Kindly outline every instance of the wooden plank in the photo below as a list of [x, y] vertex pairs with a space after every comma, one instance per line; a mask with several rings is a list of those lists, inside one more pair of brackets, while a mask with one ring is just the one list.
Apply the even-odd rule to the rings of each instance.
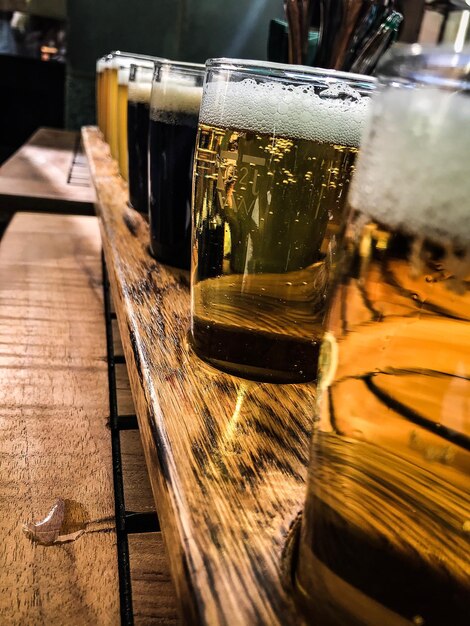
[[152, 625], [169, 626], [176, 626], [180, 623], [177, 615], [174, 589], [169, 570], [168, 562], [161, 533], [150, 533], [129, 535], [128, 539], [129, 545], [130, 565], [132, 584], [132, 594], [134, 621], [136, 626], [148, 626]]
[[119, 357], [124, 356], [123, 348], [121, 339], [118, 325], [117, 320], [112, 320], [112, 325], [113, 347], [113, 351], [114, 355]]
[[[95, 217], [16, 214], [0, 245], [0, 534], [0, 622], [4, 624], [116, 624], [119, 620], [119, 601], [110, 434], [107, 425], [109, 414], [105, 332], [103, 314], [99, 229]], [[58, 498], [65, 500], [67, 529], [85, 530], [75, 541], [45, 545], [33, 542], [22, 530], [23, 524], [44, 518]]]
[[[0, 167], [0, 211], [7, 214], [19, 210], [33, 210], [70, 212], [91, 215], [93, 211], [93, 203], [96, 198], [93, 187], [89, 182], [87, 168], [80, 159], [78, 144], [79, 135], [75, 132], [52, 129], [41, 128], [8, 160]], [[78, 165], [74, 160], [78, 156]]]
[[117, 396], [117, 407], [118, 415], [135, 415], [135, 410], [129, 378], [125, 364], [116, 364], [115, 367], [116, 392]]
[[125, 507], [127, 511], [140, 512], [155, 512], [155, 505], [151, 488], [139, 431], [137, 430], [129, 430], [120, 432], [122, 472], [123, 476]]
[[115, 174], [116, 166], [96, 129], [90, 127], [83, 130], [84, 143], [97, 193], [102, 239], [146, 458], [180, 608], [188, 623], [219, 625], [303, 624], [290, 597], [283, 587], [284, 550], [296, 519], [303, 506], [309, 435], [314, 407], [315, 385], [275, 385], [250, 382], [221, 373], [200, 361], [188, 347], [189, 307], [188, 274], [156, 263], [148, 254], [148, 225], [142, 217], [127, 206], [127, 185]]

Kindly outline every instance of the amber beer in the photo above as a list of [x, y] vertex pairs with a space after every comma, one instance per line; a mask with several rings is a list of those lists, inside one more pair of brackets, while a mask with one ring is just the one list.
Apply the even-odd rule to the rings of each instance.
[[319, 84], [288, 85], [273, 81], [259, 82], [249, 79], [221, 84], [220, 80], [206, 86], [201, 111], [195, 163], [193, 259], [193, 344], [198, 354], [218, 367], [246, 377], [281, 382], [305, 381], [315, 379], [319, 343], [331, 270], [336, 256], [335, 239], [339, 234], [345, 196], [357, 154], [359, 133], [367, 108], [367, 97], [339, 81], [328, 95], [320, 75]]
[[103, 57], [96, 62], [96, 83], [95, 87], [96, 93], [96, 121], [99, 128], [103, 133], [104, 130], [104, 123], [103, 119], [104, 109], [104, 78], [105, 74], [106, 62], [105, 58]]
[[101, 130], [106, 141], [108, 141], [108, 94], [109, 76], [111, 72], [112, 57], [111, 53], [102, 59], [101, 69], [98, 80], [98, 94], [99, 98], [98, 103], [98, 118], [100, 130]]
[[[437, 88], [447, 61], [443, 54], [432, 73], [433, 58], [414, 58], [412, 63], [426, 65], [431, 85], [416, 87], [411, 74], [383, 87], [362, 146], [350, 195], [353, 211], [348, 225], [343, 276], [335, 291], [320, 363], [318, 422], [312, 445], [311, 472], [297, 568], [297, 584], [313, 625], [464, 626], [469, 624], [470, 572], [470, 256], [468, 138], [470, 123], [470, 99], [467, 92], [444, 91]], [[458, 62], [468, 66], [468, 59], [449, 58], [453, 82], [458, 77]], [[397, 53], [397, 66], [403, 71], [412, 60]]]
[[106, 76], [106, 136], [112, 156], [116, 159], [118, 158], [118, 122], [117, 118], [118, 102], [118, 73], [120, 65], [119, 57], [113, 57], [108, 64]]
[[129, 75], [130, 67], [120, 68], [118, 72], [118, 110], [117, 114], [118, 126], [118, 155], [119, 169], [122, 177], [126, 180], [128, 180], [128, 157], [127, 116]]
[[[106, 85], [106, 138], [109, 145], [112, 156], [119, 161], [119, 144], [120, 140], [119, 109], [119, 70], [129, 69], [131, 64], [136, 62], [151, 68], [153, 67], [153, 61], [152, 57], [117, 51], [110, 53], [105, 77]], [[127, 124], [121, 129], [127, 133]], [[123, 92], [124, 88], [120, 90]]]

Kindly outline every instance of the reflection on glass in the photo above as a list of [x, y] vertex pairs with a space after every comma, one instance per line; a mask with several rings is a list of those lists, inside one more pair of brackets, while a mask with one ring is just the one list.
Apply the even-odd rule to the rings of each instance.
[[382, 67], [382, 84], [362, 146], [349, 198], [352, 210], [348, 227], [342, 277], [335, 290], [320, 365], [318, 420], [312, 443], [311, 469], [296, 580], [313, 623], [326, 626], [343, 624], [378, 625], [464, 626], [468, 621], [470, 554], [470, 251], [468, 151], [470, 100], [468, 93], [468, 54], [422, 53], [415, 47], [409, 52], [396, 52]]
[[209, 63], [201, 111], [195, 163], [193, 243], [192, 328], [193, 344], [198, 354], [217, 366], [245, 377], [283, 382], [311, 380], [316, 376], [317, 355], [331, 270], [335, 262], [337, 242], [340, 236], [345, 197], [358, 149], [359, 138], [373, 84], [364, 78], [298, 68], [294, 71], [288, 66], [216, 60]]

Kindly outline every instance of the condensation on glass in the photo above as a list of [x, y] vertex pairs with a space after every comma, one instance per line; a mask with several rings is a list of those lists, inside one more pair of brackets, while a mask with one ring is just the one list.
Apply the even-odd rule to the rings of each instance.
[[320, 363], [317, 421], [313, 436], [308, 487], [296, 573], [297, 590], [311, 622], [325, 626], [349, 624], [373, 626], [378, 625], [463, 626], [469, 624], [470, 564], [470, 178], [468, 169], [470, 138], [470, 54], [415, 46], [398, 49], [382, 63], [379, 72], [380, 85], [365, 132], [349, 197], [351, 208], [340, 275], [332, 299]]

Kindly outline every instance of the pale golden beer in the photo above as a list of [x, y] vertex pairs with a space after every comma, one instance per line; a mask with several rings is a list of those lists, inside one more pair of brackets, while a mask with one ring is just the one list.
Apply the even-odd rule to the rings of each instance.
[[118, 73], [121, 62], [118, 57], [113, 57], [110, 62], [107, 70], [106, 87], [106, 108], [107, 112], [106, 121], [106, 136], [113, 158], [118, 159]]
[[119, 109], [119, 87], [118, 74], [120, 69], [129, 69], [130, 65], [139, 57], [140, 62], [153, 66], [152, 60], [145, 61], [138, 55], [132, 55], [128, 53], [119, 52], [115, 52], [111, 54], [111, 60], [109, 61], [106, 82], [106, 89], [107, 99], [106, 103], [107, 115], [106, 121], [107, 139], [112, 156], [119, 162]]
[[[316, 142], [311, 140], [275, 136], [211, 126], [200, 123], [196, 159], [195, 216], [198, 250], [197, 282], [194, 293], [196, 312], [194, 323], [198, 350], [209, 354], [217, 344], [236, 362], [241, 359], [248, 337], [256, 355], [270, 353], [264, 364], [276, 378], [288, 357], [297, 369], [292, 372], [293, 377], [307, 380], [315, 377], [317, 346], [322, 334], [322, 322], [329, 279], [328, 244], [338, 231], [344, 203], [338, 192], [347, 189], [358, 147]], [[253, 375], [255, 366], [252, 356], [245, 366], [247, 376]]]
[[100, 86], [99, 89], [99, 111], [98, 118], [100, 121], [100, 128], [103, 134], [105, 141], [108, 141], [107, 119], [108, 117], [108, 80], [112, 58], [111, 55], [107, 55], [103, 62], [101, 74], [99, 81]]
[[470, 113], [469, 91], [455, 92], [459, 72], [470, 63], [469, 55], [408, 56], [399, 50], [392, 65], [401, 77], [384, 77], [361, 148], [349, 198], [352, 209], [345, 242], [341, 278], [335, 289], [320, 361], [318, 419], [313, 437], [311, 467], [296, 577], [302, 600], [313, 625], [464, 626], [469, 624], [470, 572], [470, 225], [469, 214], [470, 180], [468, 172]]
[[103, 115], [104, 107], [103, 109], [104, 88], [103, 81], [104, 83], [105, 60], [106, 59], [102, 58], [97, 61], [96, 66], [96, 120], [99, 128], [103, 133]]
[[358, 138], [367, 108], [368, 97], [360, 94], [372, 88], [365, 80], [359, 91], [338, 82], [328, 97], [320, 74], [317, 86], [312, 78], [312, 84], [256, 82], [254, 78], [225, 83], [220, 80], [206, 85], [201, 110], [195, 162], [193, 242], [193, 311], [192, 324], [193, 344], [198, 354], [218, 367], [246, 377], [281, 382], [307, 381], [315, 378], [327, 294], [337, 252], [335, 242], [340, 230], [345, 198], [358, 149]]
[[130, 67], [122, 68], [118, 71], [118, 155], [119, 167], [121, 175], [125, 180], [128, 180], [128, 148], [127, 143], [128, 139], [127, 134], [127, 117], [128, 95], [128, 87]]

